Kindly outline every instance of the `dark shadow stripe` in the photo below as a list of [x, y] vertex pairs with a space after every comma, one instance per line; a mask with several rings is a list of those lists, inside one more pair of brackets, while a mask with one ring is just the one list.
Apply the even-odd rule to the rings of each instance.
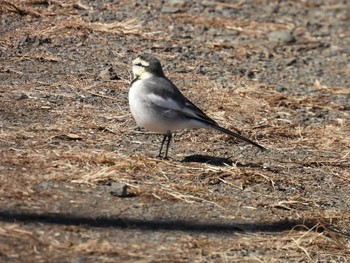
[[[94, 227], [128, 229], [137, 229], [149, 231], [163, 231], [161, 230], [174, 231], [199, 232], [204, 233], [231, 233], [244, 231], [251, 232], [278, 232], [287, 231], [295, 228], [295, 230], [306, 230], [302, 227], [294, 228], [298, 225], [302, 225], [311, 228], [316, 224], [316, 220], [302, 221], [296, 221], [284, 220], [273, 222], [231, 223], [233, 224], [209, 223], [204, 223], [182, 220], [160, 219], [161, 220], [154, 219], [154, 220], [120, 217], [87, 217], [68, 214], [45, 214], [10, 211], [4, 210], [0, 212], [0, 221], [5, 222], [40, 223], [45, 224], [68, 225], [80, 225]], [[318, 231], [323, 231], [323, 229], [318, 229]]]

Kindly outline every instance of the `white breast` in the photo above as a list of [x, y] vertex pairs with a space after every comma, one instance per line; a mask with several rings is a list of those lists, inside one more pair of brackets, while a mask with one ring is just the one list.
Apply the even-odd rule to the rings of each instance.
[[139, 121], [142, 117], [142, 112], [144, 112], [143, 105], [142, 89], [141, 80], [137, 80], [137, 81], [133, 83], [129, 90], [129, 104], [131, 112], [134, 118], [140, 126]]
[[142, 80], [138, 80], [134, 82], [129, 91], [129, 103], [131, 112], [135, 120], [138, 125], [147, 129], [151, 131], [162, 133], [167, 133], [167, 127], [159, 119], [158, 115], [152, 108], [150, 102], [147, 98], [146, 90], [142, 84]]

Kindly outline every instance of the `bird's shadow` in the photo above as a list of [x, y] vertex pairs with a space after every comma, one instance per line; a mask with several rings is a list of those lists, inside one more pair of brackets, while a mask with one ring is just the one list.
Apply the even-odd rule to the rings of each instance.
[[204, 163], [213, 165], [218, 166], [231, 166], [233, 165], [233, 161], [232, 161], [228, 158], [217, 157], [202, 155], [194, 154], [196, 155], [192, 155], [184, 157], [185, 158], [180, 161], [189, 163], [191, 162]]
[[180, 161], [182, 162], [189, 163], [191, 162], [204, 163], [216, 166], [232, 166], [234, 165], [238, 167], [245, 167], [263, 169], [267, 169], [263, 164], [253, 163], [243, 163], [236, 161], [232, 161], [232, 160], [228, 158], [216, 157], [211, 156], [194, 154], [194, 155], [187, 156]]

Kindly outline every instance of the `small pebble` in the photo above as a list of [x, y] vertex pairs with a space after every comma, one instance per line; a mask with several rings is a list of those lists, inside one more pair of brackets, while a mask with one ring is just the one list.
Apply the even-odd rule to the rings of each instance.
[[172, 5], [185, 5], [186, 3], [186, 1], [184, 0], [168, 0], [168, 3]]
[[296, 63], [297, 61], [297, 59], [295, 58], [289, 58], [291, 59], [287, 59], [286, 62], [286, 66], [290, 66]]
[[127, 193], [128, 186], [125, 184], [121, 183], [113, 182], [110, 187], [110, 194], [114, 196], [123, 197], [127, 197], [128, 195], [128, 191]]
[[162, 13], [169, 13], [169, 14], [173, 13], [177, 13], [181, 11], [179, 8], [171, 6], [164, 6], [161, 10]]
[[119, 79], [119, 78], [115, 72], [112, 66], [110, 66], [100, 71], [99, 76], [98, 74], [99, 79], [106, 80], [115, 80]]
[[281, 85], [277, 85], [276, 87], [276, 91], [279, 92], [283, 92], [287, 91], [287, 88], [285, 86]]
[[19, 100], [28, 99], [29, 97], [27, 94], [23, 93], [22, 93], [18, 99]]
[[286, 43], [291, 43], [296, 42], [296, 38], [294, 36], [292, 31], [286, 30], [288, 31], [280, 31], [270, 32], [267, 36], [269, 40], [269, 41], [274, 42], [288, 44]]

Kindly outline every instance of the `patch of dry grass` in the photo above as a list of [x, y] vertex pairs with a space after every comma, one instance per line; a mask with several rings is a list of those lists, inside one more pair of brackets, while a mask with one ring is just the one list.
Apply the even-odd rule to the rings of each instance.
[[[222, 237], [169, 231], [170, 241], [162, 243], [152, 240], [142, 243], [136, 238], [126, 243], [118, 242], [118, 237], [133, 231], [124, 230], [98, 229], [87, 226], [50, 226], [43, 223], [0, 223], [0, 255], [15, 260], [30, 256], [37, 260], [60, 259], [66, 256], [89, 255], [112, 262], [116, 259], [150, 261], [155, 258], [165, 261], [172, 255], [180, 261], [207, 262], [276, 261], [325, 261], [346, 262], [350, 257], [349, 232], [350, 213], [341, 206], [322, 206], [331, 191], [349, 183], [350, 153], [349, 133], [350, 127], [348, 111], [328, 98], [347, 95], [347, 87], [334, 89], [316, 81], [314, 85], [315, 92], [300, 96], [278, 93], [273, 86], [239, 77], [231, 81], [247, 84], [244, 88], [226, 89], [207, 77], [188, 74], [169, 73], [172, 78], [192, 84], [184, 93], [205, 109], [208, 114], [228, 128], [239, 131], [270, 149], [267, 154], [258, 154], [248, 147], [244, 152], [224, 135], [203, 131], [193, 131], [177, 135], [173, 148], [174, 160], [161, 161], [152, 157], [159, 145], [151, 133], [133, 130], [134, 123], [128, 110], [126, 96], [129, 79], [124, 78], [114, 81], [102, 81], [87, 73], [79, 74], [72, 72], [55, 83], [31, 80], [22, 85], [15, 82], [0, 86], [2, 104], [6, 109], [6, 126], [1, 127], [0, 140], [0, 202], [7, 208], [45, 209], [62, 197], [49, 192], [37, 193], [32, 186], [45, 181], [61, 182], [94, 190], [104, 183], [116, 181], [127, 184], [137, 200], [150, 210], [154, 204], [172, 209], [172, 205], [186, 205], [193, 210], [194, 220], [211, 220], [210, 212], [220, 211], [219, 219], [233, 224], [243, 220], [269, 224], [286, 219], [296, 222], [293, 229], [277, 231], [242, 231]], [[2, 12], [44, 19], [34, 32], [30, 22], [16, 31], [7, 32], [0, 39], [0, 44], [11, 48], [12, 39], [29, 34], [33, 36], [48, 36], [57, 39], [93, 31], [102, 43], [95, 51], [99, 51], [107, 41], [102, 35], [130, 35], [154, 42], [155, 47], [170, 37], [150, 28], [142, 31], [138, 20], [132, 19], [114, 23], [86, 22], [76, 11], [91, 8], [80, 1], [3, 1], [0, 6]], [[288, 24], [262, 24], [249, 20], [235, 21], [233, 25], [223, 19], [196, 19], [186, 14], [178, 14], [173, 19], [198, 27], [209, 26], [239, 31], [250, 36], [260, 36], [268, 31], [290, 28]], [[19, 57], [7, 58], [5, 70], [17, 76], [24, 73], [12, 66], [25, 61], [52, 63], [66, 62], [61, 57], [47, 52], [38, 53], [34, 50]], [[220, 165], [197, 162], [181, 162], [192, 151], [211, 156], [229, 156], [233, 163]], [[323, 124], [302, 124], [298, 119], [301, 108], [312, 118], [319, 114], [337, 116]], [[243, 58], [255, 51], [253, 46], [236, 46], [236, 56]], [[207, 46], [220, 50], [230, 48], [224, 43], [207, 42]], [[56, 96], [64, 102], [60, 105], [48, 102], [48, 96]], [[121, 62], [117, 66], [119, 71], [128, 72], [130, 66]], [[339, 192], [340, 198], [347, 198], [349, 193]], [[231, 147], [236, 147], [238, 153], [232, 156]], [[187, 69], [198, 65], [180, 65]], [[92, 205], [86, 202], [80, 209]], [[187, 40], [173, 40], [178, 44]], [[100, 205], [105, 211], [111, 207]], [[207, 214], [196, 216], [197, 211]], [[63, 22], [59, 16], [68, 17]], [[107, 90], [116, 91], [112, 96]], [[164, 60], [172, 54], [164, 54]]]

